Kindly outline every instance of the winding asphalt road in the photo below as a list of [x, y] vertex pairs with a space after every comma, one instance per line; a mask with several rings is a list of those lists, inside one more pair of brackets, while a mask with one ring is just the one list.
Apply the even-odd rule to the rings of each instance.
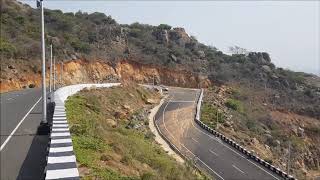
[[[252, 179], [257, 180], [281, 179], [281, 178], [247, 158], [219, 139], [205, 131], [194, 122], [194, 118], [196, 102], [200, 91], [196, 90], [179, 88], [169, 88], [169, 97], [156, 114], [155, 121], [160, 130], [181, 152], [195, 163], [217, 179], [234, 180], [238, 179], [248, 180]], [[25, 179], [42, 179], [44, 174], [44, 168], [46, 164], [46, 150], [49, 139], [48, 135], [37, 135], [37, 129], [41, 120], [41, 103], [40, 99], [41, 89], [27, 89], [25, 90], [0, 94], [1, 102], [1, 141], [0, 158], [1, 162], [0, 175], [0, 180]]]
[[204, 170], [217, 179], [234, 180], [271, 180], [282, 179], [281, 177], [271, 172], [267, 169], [252, 161], [230, 146], [201, 128], [194, 121], [196, 104], [200, 91], [196, 90], [179, 88], [169, 88], [169, 96], [164, 104], [160, 108], [155, 117], [155, 122], [162, 134], [173, 144], [177, 147], [182, 154], [194, 162], [199, 167]]
[[45, 165], [46, 165], [46, 150], [49, 138], [47, 135], [37, 135], [37, 129], [41, 121], [42, 114], [41, 97], [41, 89], [26, 89], [24, 90], [0, 94], [1, 106], [1, 123], [0, 129], [1, 134], [0, 143], [1, 141], [0, 158], [1, 163], [0, 170], [0, 180], [11, 180], [15, 179], [32, 180], [43, 178]]

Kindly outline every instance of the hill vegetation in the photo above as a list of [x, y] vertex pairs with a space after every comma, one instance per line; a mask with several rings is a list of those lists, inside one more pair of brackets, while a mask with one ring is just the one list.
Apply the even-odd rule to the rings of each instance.
[[[320, 81], [316, 76], [308, 74], [295, 72], [275, 67], [268, 53], [262, 52], [250, 52], [246, 54], [240, 54], [226, 55], [214, 47], [207, 46], [197, 41], [195, 37], [188, 35], [183, 28], [173, 28], [169, 25], [163, 24], [157, 26], [135, 23], [129, 25], [119, 24], [109, 16], [98, 12], [89, 14], [84, 12], [70, 13], [64, 13], [59, 10], [45, 10], [46, 36], [47, 43], [53, 43], [56, 58], [61, 61], [67, 61], [73, 59], [83, 59], [92, 60], [101, 59], [114, 65], [119, 60], [125, 59], [141, 63], [159, 65], [171, 68], [185, 69], [208, 76], [211, 81], [216, 84], [225, 84], [239, 82], [243, 85], [253, 88], [267, 87], [275, 90], [273, 95], [282, 97], [277, 99], [278, 107], [314, 117], [320, 118]], [[40, 53], [39, 11], [17, 1], [3, 0], [1, 7], [1, 29], [0, 50], [3, 60], [1, 64], [1, 80], [6, 81], [10, 72], [10, 65], [16, 64], [18, 71], [28, 66], [38, 73]], [[18, 67], [21, 63], [25, 67]]]
[[166, 153], [153, 139], [154, 136], [148, 126], [148, 111], [153, 105], [149, 102], [159, 102], [159, 96], [156, 92], [132, 85], [127, 86], [99, 89], [86, 89], [69, 98], [66, 103], [66, 110], [71, 132], [74, 149], [79, 166], [80, 174], [83, 179], [130, 179], [155, 180], [168, 179], [185, 180], [204, 179], [200, 174], [186, 163], [182, 165]]
[[[203, 44], [179, 27], [174, 28], [166, 24], [155, 26], [140, 23], [126, 24], [119, 24], [113, 18], [102, 13], [95, 12], [90, 14], [85, 12], [65, 13], [59, 10], [53, 10], [45, 9], [46, 37], [47, 44], [52, 43], [57, 61], [64, 62], [82, 59], [81, 63], [99, 60], [114, 66], [121, 60], [143, 64], [165, 67], [167, 71], [181, 69], [207, 77], [215, 85], [209, 88], [205, 97], [209, 97], [204, 105], [203, 120], [213, 127], [219, 129], [237, 139], [248, 139], [243, 144], [249, 144], [251, 148], [260, 147], [253, 143], [257, 141], [271, 148], [264, 157], [278, 159], [279, 166], [286, 167], [280, 163], [285, 162], [284, 158], [287, 144], [290, 138], [293, 143], [294, 155], [298, 155], [293, 166], [302, 171], [296, 172], [301, 178], [303, 173], [319, 172], [319, 158], [314, 161], [311, 157], [320, 157], [319, 143], [320, 139], [319, 131], [320, 113], [320, 78], [314, 75], [277, 68], [272, 62], [270, 55], [266, 52], [246, 52], [243, 48], [235, 47], [232, 55], [225, 54], [216, 48]], [[1, 67], [0, 82], [24, 81], [26, 77], [18, 77], [23, 72], [40, 73], [40, 11], [15, 0], [1, 0], [1, 36], [0, 41]], [[86, 102], [89, 97], [101, 101], [83, 92], [69, 100], [69, 105], [77, 106], [71, 102]], [[81, 148], [83, 143], [92, 146], [85, 141], [90, 137], [85, 137], [81, 139], [77, 147]], [[100, 112], [99, 108], [88, 111], [100, 117]], [[118, 132], [131, 134], [124, 128], [120, 128]], [[175, 78], [161, 82], [179, 82]], [[304, 129], [304, 136], [300, 137], [297, 132]], [[71, 72], [69, 79], [75, 79], [75, 73]], [[84, 131], [91, 128], [90, 124], [86, 124]], [[81, 104], [76, 108], [89, 108]], [[262, 154], [267, 147], [263, 147], [262, 151], [256, 150]], [[224, 92], [224, 87], [232, 89]], [[152, 72], [143, 75], [153, 76]], [[104, 147], [103, 142], [101, 147], [92, 147], [100, 149]], [[222, 93], [221, 97], [212, 95]], [[142, 137], [139, 133], [134, 137]], [[136, 140], [144, 144], [148, 142]], [[235, 135], [233, 130], [240, 133]], [[254, 141], [251, 137], [258, 137]], [[198, 86], [205, 84], [200, 82]], [[134, 159], [138, 157], [127, 157]], [[97, 167], [89, 164], [87, 166]], [[215, 101], [219, 100], [220, 104]]]

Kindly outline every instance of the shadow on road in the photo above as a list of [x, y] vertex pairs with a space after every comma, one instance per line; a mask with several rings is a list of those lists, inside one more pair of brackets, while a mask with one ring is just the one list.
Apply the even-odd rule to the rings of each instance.
[[[36, 180], [34, 179], [40, 180], [45, 179], [45, 169], [47, 162], [47, 153], [48, 155], [47, 149], [49, 142], [49, 137], [50, 129], [47, 133], [43, 133], [43, 128], [41, 133], [39, 133], [39, 129], [36, 136], [34, 136], [33, 140], [27, 155], [22, 165], [17, 178], [19, 180]], [[48, 124], [52, 124], [52, 120], [54, 109], [54, 103], [49, 103], [48, 106], [48, 111], [47, 116], [48, 120]]]

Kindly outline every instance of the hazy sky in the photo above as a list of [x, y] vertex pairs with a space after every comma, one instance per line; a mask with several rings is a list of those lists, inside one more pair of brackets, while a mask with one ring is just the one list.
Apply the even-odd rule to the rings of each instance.
[[[320, 1], [259, 1], [203, 1], [199, 2], [191, 1], [106, 1], [71, 1], [45, 0], [45, 7], [52, 9], [60, 9], [65, 12], [75, 12], [79, 10], [86, 12], [102, 12], [113, 17], [118, 23], [125, 24], [130, 24], [134, 22], [156, 25], [163, 23], [171, 25], [175, 27], [184, 27], [189, 34], [196, 36], [199, 41], [216, 47], [222, 51], [227, 52], [229, 46], [237, 45], [252, 51], [265, 51], [270, 53], [273, 62], [278, 66], [291, 69], [297, 71], [302, 71], [309, 72], [320, 75]], [[35, 0], [22, 1], [35, 7]]]

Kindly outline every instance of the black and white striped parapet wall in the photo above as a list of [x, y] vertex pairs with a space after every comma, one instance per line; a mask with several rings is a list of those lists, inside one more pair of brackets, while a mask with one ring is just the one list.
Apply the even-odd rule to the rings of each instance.
[[48, 153], [46, 171], [46, 180], [59, 179], [71, 179], [73, 180], [80, 179], [79, 174], [76, 163], [76, 159], [75, 155], [73, 151], [72, 141], [67, 120], [64, 103], [68, 96], [70, 96], [81, 90], [85, 88], [96, 87], [98, 88], [103, 87], [108, 87], [117, 86], [121, 83], [107, 83], [105, 84], [83, 84], [67, 86], [59, 89], [54, 93], [55, 108], [54, 111], [50, 137], [49, 151]]
[[203, 123], [200, 119], [201, 106], [203, 95], [203, 90], [202, 88], [198, 99], [196, 110], [195, 120], [197, 124], [207, 131], [215, 136], [219, 137], [221, 139], [225, 142], [232, 146], [239, 151], [248, 157], [252, 159], [257, 162], [263, 166], [264, 166], [273, 172], [279, 175], [285, 179], [288, 180], [296, 180], [293, 176], [288, 174], [280, 169], [265, 161], [250, 151], [246, 149], [231, 139], [225, 136], [219, 132], [215, 130]]

